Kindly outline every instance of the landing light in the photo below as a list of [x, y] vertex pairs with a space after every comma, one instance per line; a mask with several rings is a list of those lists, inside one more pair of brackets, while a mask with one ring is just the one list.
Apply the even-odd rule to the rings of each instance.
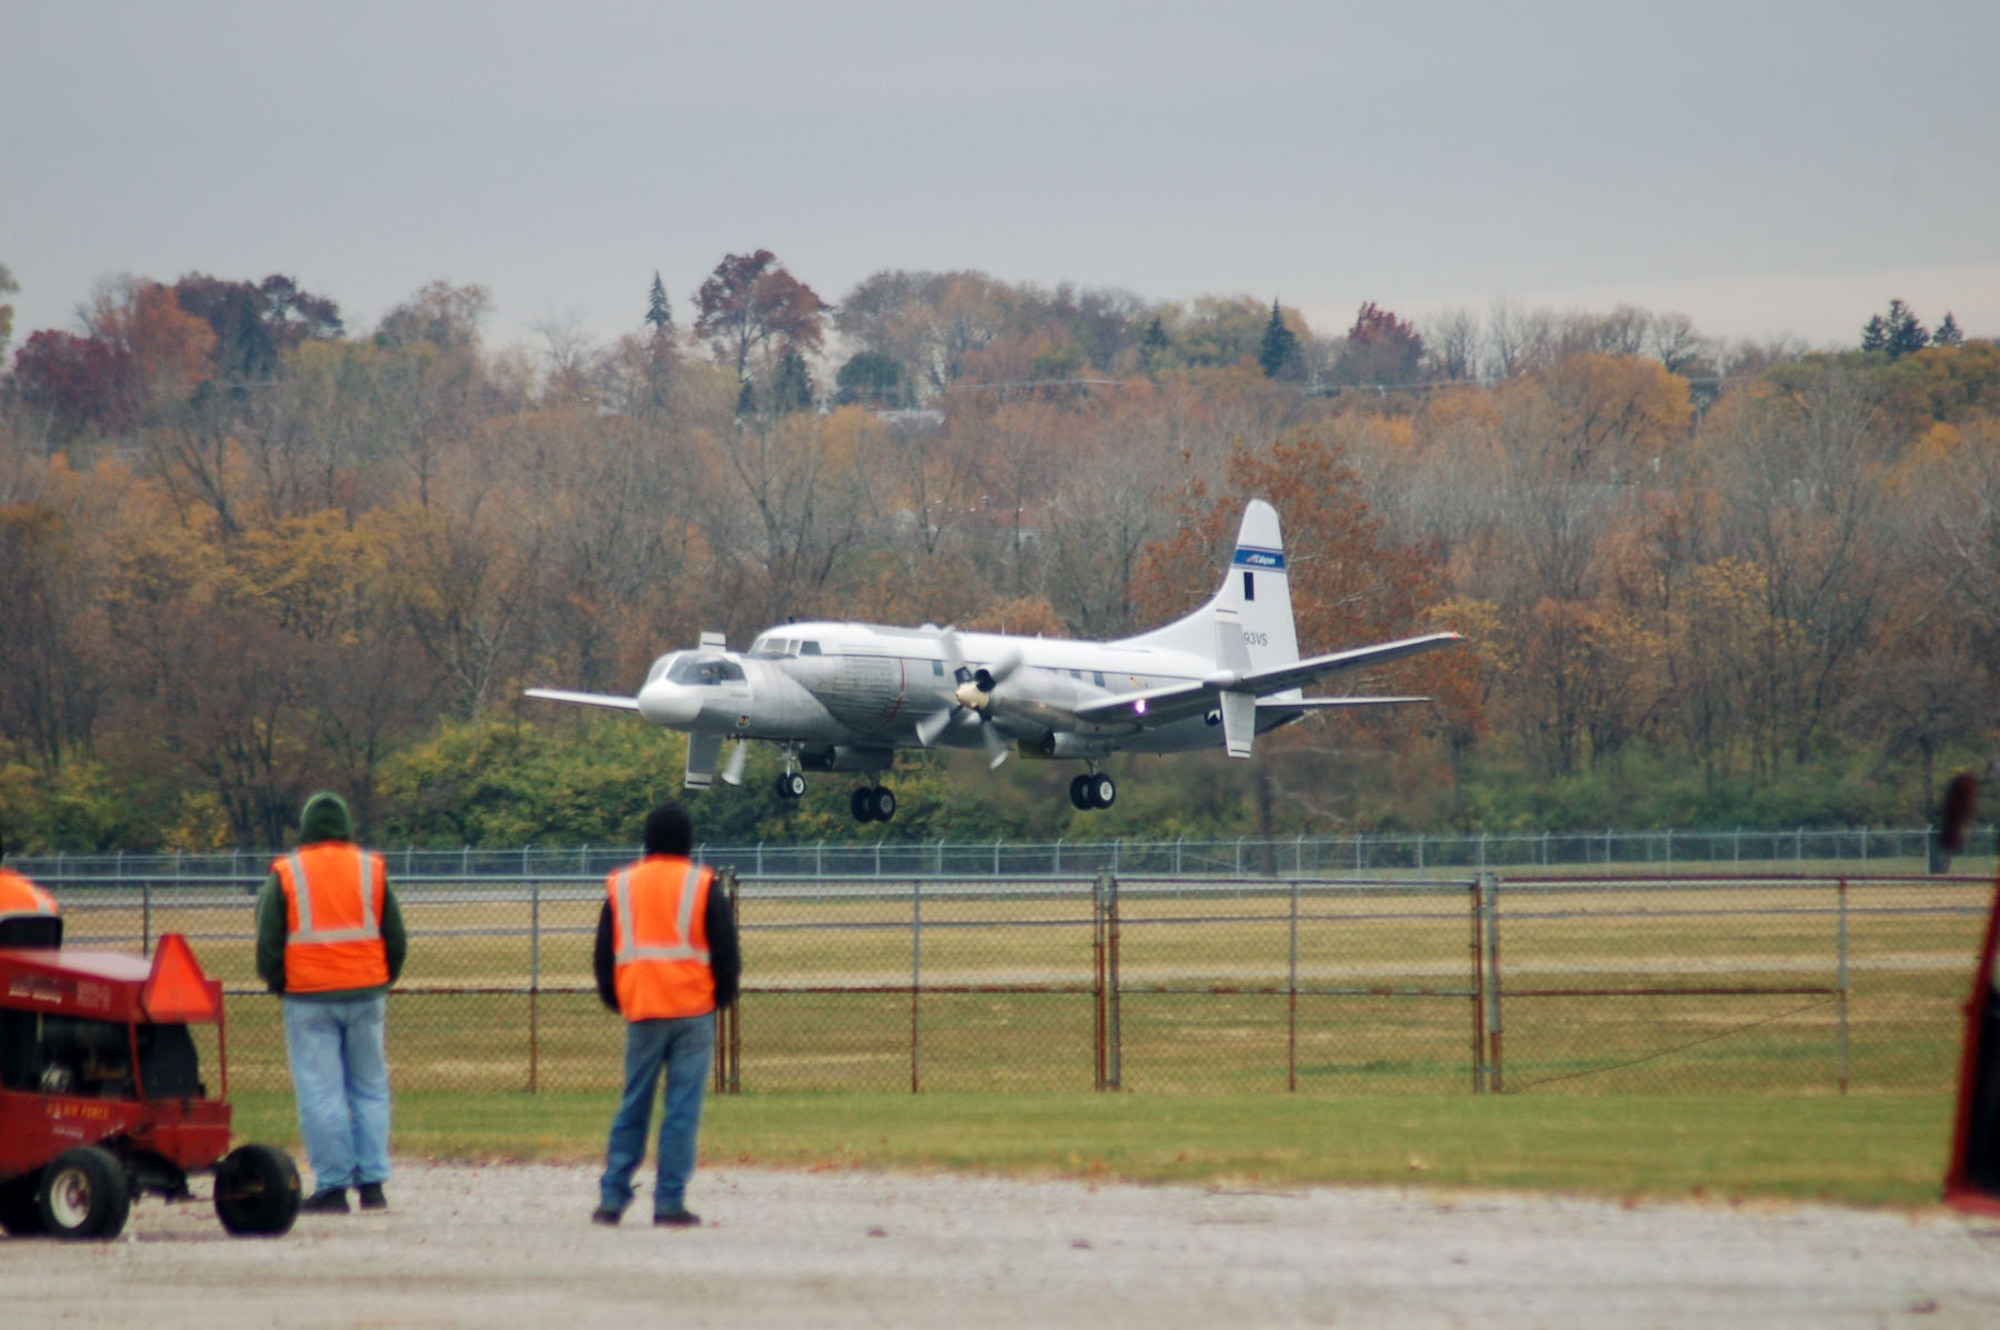
[[1142, 698], [1134, 701], [1133, 706], [1133, 713], [1136, 715], [1145, 715], [1147, 708], [1147, 700]]

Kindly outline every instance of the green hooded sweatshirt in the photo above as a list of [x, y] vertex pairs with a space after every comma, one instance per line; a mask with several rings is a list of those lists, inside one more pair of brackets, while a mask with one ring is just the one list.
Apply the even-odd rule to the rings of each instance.
[[[288, 913], [281, 880], [274, 869], [259, 892], [256, 910], [257, 945], [256, 964], [258, 973], [273, 993], [285, 992], [285, 953]], [[339, 1001], [385, 994], [400, 976], [407, 949], [407, 935], [393, 887], [385, 878], [385, 896], [381, 927], [389, 976], [389, 985], [293, 995], [296, 1001]], [[303, 807], [298, 843], [301, 847], [320, 842], [352, 842], [351, 813], [339, 795], [322, 791], [311, 796]]]

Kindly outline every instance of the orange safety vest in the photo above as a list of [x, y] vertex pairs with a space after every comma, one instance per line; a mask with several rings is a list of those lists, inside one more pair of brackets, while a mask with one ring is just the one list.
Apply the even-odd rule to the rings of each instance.
[[287, 903], [285, 983], [287, 993], [323, 992], [384, 986], [389, 982], [386, 952], [380, 929], [386, 897], [386, 867], [382, 858], [347, 842], [318, 842], [299, 849], [273, 863]]
[[614, 923], [615, 987], [621, 1013], [630, 1021], [695, 1016], [715, 1010], [714, 981], [706, 932], [706, 910], [713, 873], [677, 856], [651, 856], [608, 875], [607, 890]]
[[0, 868], [0, 917], [31, 915], [57, 915], [61, 912], [55, 899], [25, 876], [10, 869]]

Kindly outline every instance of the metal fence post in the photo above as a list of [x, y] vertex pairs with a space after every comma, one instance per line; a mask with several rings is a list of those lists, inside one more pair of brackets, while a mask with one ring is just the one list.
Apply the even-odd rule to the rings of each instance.
[[1118, 884], [1115, 875], [1106, 874], [1105, 878], [1107, 899], [1107, 983], [1108, 1011], [1107, 1088], [1114, 1091], [1122, 1089], [1122, 1048], [1120, 970], [1120, 936], [1118, 902]]
[[1473, 1094], [1478, 1095], [1487, 1093], [1487, 1071], [1485, 1051], [1485, 972], [1484, 957], [1485, 873], [1483, 868], [1471, 882], [1469, 896], [1471, 995], [1471, 1065]]
[[1106, 1090], [1108, 1035], [1108, 993], [1107, 984], [1108, 966], [1105, 875], [1099, 872], [1092, 885], [1093, 956], [1093, 1016], [1094, 1089], [1100, 1092]]
[[921, 879], [912, 879], [912, 958], [910, 1048], [911, 1093], [918, 1093], [920, 1089], [920, 1046], [919, 997], [921, 989]]
[[1291, 884], [1288, 948], [1289, 952], [1288, 973], [1288, 1092], [1297, 1092], [1297, 1076], [1298, 940], [1300, 893], [1300, 880], [1295, 876]]
[[530, 883], [530, 973], [529, 996], [529, 1066], [528, 1089], [529, 1094], [538, 1093], [539, 1032], [538, 1027], [539, 981], [539, 949], [540, 881], [536, 880]]
[[1498, 879], [1496, 875], [1486, 873], [1481, 879], [1484, 900], [1486, 989], [1487, 1080], [1489, 1093], [1503, 1093], [1503, 1025], [1501, 1005], [1502, 988], [1499, 961]]
[[1843, 878], [1838, 881], [1837, 918], [1837, 1075], [1839, 1091], [1843, 1096], [1848, 1092], [1849, 1078], [1849, 1039], [1848, 1016], [1849, 983], [1848, 970], [1849, 947], [1848, 934], [1848, 882]]

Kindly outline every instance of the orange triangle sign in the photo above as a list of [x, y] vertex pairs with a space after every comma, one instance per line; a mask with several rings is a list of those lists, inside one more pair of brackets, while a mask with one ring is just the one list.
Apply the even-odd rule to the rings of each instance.
[[184, 935], [169, 932], [161, 937], [152, 970], [141, 995], [142, 1006], [154, 1022], [209, 1020], [215, 1017], [220, 995], [220, 983], [206, 979]]

